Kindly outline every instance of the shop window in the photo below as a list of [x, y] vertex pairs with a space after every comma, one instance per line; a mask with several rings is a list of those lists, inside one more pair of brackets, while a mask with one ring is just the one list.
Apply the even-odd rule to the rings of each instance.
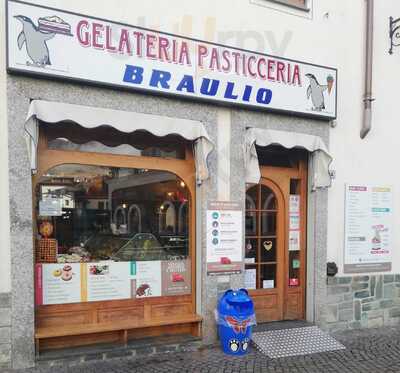
[[92, 129], [84, 128], [74, 123], [62, 123], [48, 125], [42, 122], [40, 126], [41, 130], [47, 137], [49, 149], [66, 150], [117, 154], [139, 156], [158, 157], [180, 159], [185, 159], [185, 150], [190, 143], [178, 135], [171, 135], [160, 137], [154, 135], [146, 131], [137, 131], [133, 133], [123, 133], [110, 126], [102, 126]]
[[[70, 279], [68, 271], [77, 272], [76, 266], [72, 270], [65, 264], [78, 263], [88, 266], [89, 276], [108, 274], [113, 263], [129, 263], [127, 268], [135, 267], [135, 277], [127, 278], [128, 282], [135, 281], [142, 276], [146, 286], [140, 289], [141, 284], [135, 283], [136, 298], [146, 295], [152, 296], [175, 295], [172, 291], [162, 287], [167, 277], [162, 271], [172, 268], [179, 268], [171, 274], [175, 288], [171, 285], [177, 295], [190, 292], [189, 212], [189, 191], [183, 180], [171, 172], [130, 168], [109, 167], [75, 164], [63, 164], [50, 169], [40, 178], [36, 188], [36, 217], [37, 237], [36, 241], [37, 261], [42, 266], [52, 263], [64, 264], [59, 268], [52, 269], [51, 275], [56, 279], [62, 276], [66, 282]], [[88, 300], [107, 300], [107, 291], [111, 292], [111, 284], [107, 290], [96, 288], [89, 291]], [[144, 275], [139, 273], [140, 267], [149, 272]], [[49, 303], [64, 303], [57, 298]], [[96, 286], [88, 280], [88, 286]], [[154, 268], [158, 268], [159, 273], [154, 272]], [[100, 296], [96, 291], [105, 293]], [[169, 291], [173, 294], [162, 294]], [[126, 280], [121, 278], [121, 283]], [[139, 264], [145, 262], [145, 266]]]

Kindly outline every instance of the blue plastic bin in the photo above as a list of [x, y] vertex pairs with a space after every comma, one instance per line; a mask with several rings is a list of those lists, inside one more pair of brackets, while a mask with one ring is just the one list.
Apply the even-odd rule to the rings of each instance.
[[248, 354], [251, 337], [252, 327], [256, 322], [253, 302], [246, 289], [240, 289], [238, 290], [227, 290], [220, 298], [216, 312], [216, 318], [218, 326], [218, 332], [221, 343], [221, 347], [226, 354], [237, 356]]

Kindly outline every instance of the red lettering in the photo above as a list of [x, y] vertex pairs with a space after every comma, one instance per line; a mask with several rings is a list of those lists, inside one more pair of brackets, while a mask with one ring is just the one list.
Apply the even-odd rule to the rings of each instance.
[[116, 52], [117, 48], [116, 47], [112, 45], [112, 29], [111, 27], [107, 25], [106, 28], [106, 49], [110, 52]]
[[210, 69], [215, 70], [215, 67], [219, 72], [220, 70], [220, 65], [219, 56], [217, 48], [212, 48], [210, 60]]
[[202, 68], [204, 67], [204, 56], [205, 58], [208, 54], [208, 49], [207, 47], [203, 45], [199, 45], [198, 48], [198, 66]]
[[275, 81], [275, 77], [272, 75], [274, 71], [275, 67], [275, 61], [270, 59], [268, 61], [267, 75], [267, 79], [273, 81]]
[[143, 49], [142, 44], [144, 36], [144, 34], [140, 32], [136, 31], [133, 34], [136, 40], [135, 45], [136, 43], [136, 55], [140, 57], [142, 57], [143, 53]]
[[131, 45], [129, 37], [129, 33], [128, 30], [124, 29], [121, 29], [121, 33], [119, 43], [118, 50], [120, 54], [126, 53], [131, 55], [132, 53]]
[[294, 70], [292, 82], [292, 84], [296, 84], [300, 86], [302, 85], [301, 83], [300, 72], [299, 65], [295, 65]]
[[280, 82], [286, 83], [284, 75], [285, 65], [283, 62], [278, 61], [277, 64], [277, 81]]
[[236, 52], [232, 52], [232, 56], [234, 56], [234, 61], [236, 75], [237, 73], [239, 76], [239, 65], [240, 53]]
[[229, 72], [231, 68], [231, 63], [229, 58], [230, 54], [230, 52], [229, 50], [225, 50], [222, 52], [222, 56], [223, 62], [224, 62], [222, 66], [222, 70], [225, 72]]
[[147, 58], [156, 59], [157, 57], [154, 50], [155, 46], [155, 42], [157, 41], [157, 36], [150, 34], [151, 35], [146, 35], [146, 56]]
[[181, 46], [179, 58], [179, 62], [180, 64], [184, 64], [186, 63], [189, 67], [191, 64], [190, 56], [187, 43], [184, 41], [183, 41]]
[[265, 58], [261, 58], [258, 60], [257, 67], [259, 77], [265, 80], [266, 79], [266, 75], [262, 72], [261, 64], [265, 65], [264, 69], [266, 66], [266, 62]]
[[92, 44], [94, 48], [100, 49], [104, 49], [104, 46], [101, 41], [102, 37], [102, 31], [104, 30], [104, 26], [101, 24], [97, 23], [93, 23], [92, 26]]
[[85, 47], [89, 47], [91, 46], [91, 42], [90, 33], [88, 32], [89, 26], [89, 22], [85, 20], [78, 21], [76, 34], [80, 44]]
[[250, 76], [255, 77], [257, 76], [257, 73], [253, 70], [254, 64], [256, 60], [256, 57], [254, 56], [250, 56], [248, 60], [247, 66]]
[[167, 38], [159, 36], [159, 46], [158, 50], [159, 58], [161, 61], [166, 61], [170, 62], [169, 51], [169, 41]]

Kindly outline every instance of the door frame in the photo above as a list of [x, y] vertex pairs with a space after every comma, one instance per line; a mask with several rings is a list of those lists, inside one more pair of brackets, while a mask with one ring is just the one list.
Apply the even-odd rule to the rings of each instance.
[[[279, 309], [282, 309], [281, 316], [281, 320], [288, 320], [297, 319], [302, 320], [306, 319], [307, 312], [306, 308], [307, 284], [307, 254], [308, 250], [307, 245], [307, 216], [308, 208], [307, 204], [308, 194], [308, 164], [306, 159], [300, 159], [297, 168], [276, 167], [268, 166], [260, 166], [261, 177], [260, 183], [270, 188], [275, 194], [278, 201], [278, 214], [281, 207], [279, 205], [280, 195], [283, 199], [283, 217], [284, 225], [280, 229], [277, 221], [277, 235], [282, 234], [284, 244], [283, 251], [284, 260], [277, 264], [277, 274], [281, 276], [277, 281], [282, 284], [282, 297]], [[300, 245], [301, 249], [299, 254], [300, 264], [300, 277], [299, 275], [300, 287], [289, 287], [289, 252], [288, 248], [289, 226], [289, 210], [290, 180], [295, 179], [300, 180], [299, 190], [295, 192], [300, 195]], [[255, 300], [255, 304], [257, 309], [257, 303], [268, 305], [268, 301], [260, 300], [268, 294], [274, 294], [274, 291], [263, 289], [250, 290], [250, 293]], [[279, 271], [278, 265], [283, 266], [283, 270]], [[291, 310], [290, 307], [297, 307], [297, 311]]]

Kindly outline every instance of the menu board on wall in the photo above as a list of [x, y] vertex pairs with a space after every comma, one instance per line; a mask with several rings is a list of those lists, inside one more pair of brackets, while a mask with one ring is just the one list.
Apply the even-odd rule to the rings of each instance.
[[391, 271], [392, 237], [392, 189], [388, 187], [360, 185], [346, 185], [345, 206], [345, 240], [344, 273], [359, 273], [366, 272], [387, 271]]
[[239, 203], [228, 201], [212, 201], [208, 202], [207, 219], [207, 273], [223, 273], [240, 272], [243, 260], [242, 248], [243, 244], [242, 227], [243, 222], [242, 217], [242, 210]]
[[75, 303], [91, 301], [102, 301], [122, 299], [164, 296], [183, 295], [191, 293], [191, 262], [189, 258], [185, 260], [154, 261], [120, 262], [107, 261], [96, 263], [50, 264], [37, 264], [35, 272], [36, 282], [36, 305]]

